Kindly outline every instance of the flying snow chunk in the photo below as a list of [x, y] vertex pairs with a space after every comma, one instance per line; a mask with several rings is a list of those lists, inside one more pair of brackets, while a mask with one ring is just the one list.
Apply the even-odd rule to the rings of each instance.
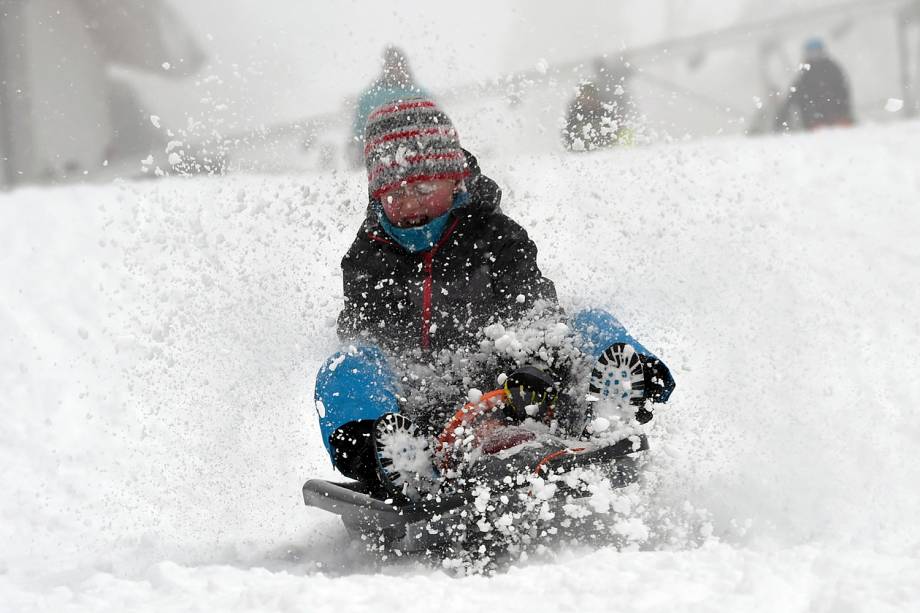
[[161, 65], [162, 69], [167, 71], [171, 68], [171, 64], [168, 62], [163, 62]]
[[889, 98], [886, 102], [885, 106], [885, 110], [892, 113], [900, 111], [903, 107], [903, 100], [895, 98]]
[[414, 152], [409, 150], [403, 145], [399, 145], [395, 155], [397, 165], [401, 167], [405, 167], [409, 166], [409, 162], [407, 157]]
[[598, 417], [589, 424], [589, 431], [592, 433], [600, 433], [605, 431], [609, 429], [610, 425], [610, 421], [603, 417]]
[[482, 391], [475, 388], [473, 388], [468, 391], [468, 395], [467, 397], [469, 402], [475, 403], [479, 401], [483, 395]]
[[535, 66], [536, 70], [541, 74], [546, 74], [548, 70], [549, 66], [548, 61], [544, 58], [540, 58], [537, 62]]
[[343, 363], [346, 358], [346, 354], [341, 354], [336, 357], [330, 359], [327, 365], [327, 369], [334, 372], [337, 368], [339, 366]]
[[156, 115], [150, 115], [149, 119], [153, 125], [155, 127], [159, 129], [161, 127], [160, 122], [160, 117]]

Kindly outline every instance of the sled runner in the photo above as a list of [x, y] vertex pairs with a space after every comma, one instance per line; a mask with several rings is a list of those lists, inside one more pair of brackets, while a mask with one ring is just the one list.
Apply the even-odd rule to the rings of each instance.
[[[454, 488], [450, 493], [430, 495], [418, 501], [397, 501], [392, 498], [383, 499], [371, 495], [366, 486], [357, 481], [336, 482], [312, 478], [303, 485], [303, 495], [305, 504], [340, 516], [347, 530], [355, 536], [369, 538], [388, 548], [408, 552], [424, 551], [439, 547], [449, 540], [455, 528], [467, 521], [477, 493], [475, 488]], [[572, 498], [584, 495], [584, 491], [566, 490], [562, 475], [576, 467], [601, 467], [614, 487], [621, 487], [636, 480], [635, 454], [648, 448], [645, 436], [639, 435], [594, 448], [587, 443], [580, 443], [580, 450], [561, 448], [541, 456], [526, 448], [506, 457], [497, 454], [494, 461], [487, 462], [488, 470], [478, 471], [478, 484], [488, 483], [492, 495], [509, 494], [516, 491], [525, 494], [532, 486], [530, 480], [522, 479], [520, 475], [553, 476], [561, 488], [549, 503], [560, 505]]]

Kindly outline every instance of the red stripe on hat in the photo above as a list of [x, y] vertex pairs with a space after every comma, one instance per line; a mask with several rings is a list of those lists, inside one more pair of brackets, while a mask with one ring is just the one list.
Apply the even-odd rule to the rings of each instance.
[[389, 190], [396, 187], [424, 181], [443, 180], [445, 179], [458, 180], [464, 179], [469, 176], [470, 172], [468, 168], [458, 172], [454, 172], [418, 175], [390, 183], [379, 188], [372, 193], [373, 198], [379, 199], [380, 195]]
[[404, 102], [400, 101], [384, 106], [378, 108], [370, 114], [367, 121], [370, 121], [382, 115], [415, 108], [421, 108], [425, 107], [430, 108], [436, 107], [434, 103], [428, 100], [416, 100], [409, 102], [410, 101]]
[[[424, 161], [440, 160], [461, 159], [465, 158], [463, 152], [458, 150], [452, 152], [429, 154], [419, 154], [405, 157], [406, 162], [413, 164]], [[381, 164], [374, 168], [369, 175], [369, 182], [371, 182], [383, 171], [389, 168], [400, 165], [400, 161], [392, 161], [387, 163]]]
[[407, 139], [413, 137], [440, 134], [447, 136], [451, 136], [457, 139], [458, 137], [456, 130], [452, 127], [444, 126], [432, 127], [434, 128], [404, 130], [404, 131], [388, 133], [369, 142], [365, 145], [364, 152], [366, 156], [371, 149], [385, 142], [398, 139]]

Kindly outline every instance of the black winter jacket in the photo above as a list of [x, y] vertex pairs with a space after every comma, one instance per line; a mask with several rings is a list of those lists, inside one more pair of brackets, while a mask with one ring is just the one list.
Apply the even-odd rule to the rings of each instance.
[[809, 68], [801, 73], [793, 85], [794, 90], [789, 96], [780, 110], [777, 120], [777, 128], [782, 129], [785, 123], [789, 122], [794, 113], [799, 113], [802, 127], [808, 131], [822, 126], [843, 125], [852, 123], [853, 119], [851, 108], [850, 93], [846, 77], [838, 64], [828, 56], [809, 60]]
[[372, 206], [355, 240], [342, 261], [345, 305], [338, 318], [338, 334], [343, 341], [365, 338], [390, 350], [403, 351], [419, 348], [426, 351], [467, 348], [475, 343], [477, 331], [491, 322], [515, 320], [532, 307], [537, 298], [556, 303], [554, 284], [542, 275], [536, 262], [537, 250], [524, 229], [500, 211], [501, 190], [494, 181], [481, 174], [475, 158], [467, 152], [471, 173], [466, 182], [471, 198], [469, 204], [452, 212], [450, 221], [438, 244], [427, 252], [414, 254], [404, 249], [388, 236], [380, 225]]

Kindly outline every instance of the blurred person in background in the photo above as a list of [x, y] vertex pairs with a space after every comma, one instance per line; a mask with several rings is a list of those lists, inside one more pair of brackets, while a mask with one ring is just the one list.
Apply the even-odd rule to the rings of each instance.
[[829, 56], [822, 40], [817, 38], [811, 38], [804, 45], [804, 56], [800, 73], [790, 88], [790, 92], [778, 111], [774, 127], [777, 132], [798, 128], [808, 130], [831, 126], [845, 126], [852, 125], [854, 121], [851, 109], [850, 91], [847, 79], [840, 65]]
[[594, 62], [595, 82], [600, 98], [608, 108], [610, 114], [616, 122], [618, 127], [617, 131], [618, 143], [623, 144], [631, 144], [633, 131], [637, 120], [637, 108], [629, 90], [629, 81], [633, 75], [633, 71], [629, 64], [621, 58], [613, 62], [608, 61], [604, 58], [596, 58]]
[[563, 143], [566, 149], [572, 151], [588, 151], [612, 146], [616, 143], [619, 126], [609, 104], [605, 103], [596, 85], [592, 81], [581, 85], [575, 98], [571, 103], [567, 113], [565, 127], [563, 131]]
[[430, 98], [429, 94], [416, 83], [405, 54], [399, 47], [389, 46], [383, 52], [383, 66], [380, 76], [376, 79], [360, 94], [356, 103], [349, 143], [347, 147], [349, 161], [354, 169], [364, 167], [364, 139], [365, 127], [368, 117], [373, 110], [389, 102], [421, 97]]
[[594, 61], [595, 79], [582, 85], [568, 109], [563, 137], [564, 146], [571, 151], [581, 151], [608, 147], [619, 144], [631, 144], [633, 140], [632, 126], [635, 119], [635, 107], [626, 87], [631, 71], [625, 63], [621, 62], [612, 66], [601, 57]]

